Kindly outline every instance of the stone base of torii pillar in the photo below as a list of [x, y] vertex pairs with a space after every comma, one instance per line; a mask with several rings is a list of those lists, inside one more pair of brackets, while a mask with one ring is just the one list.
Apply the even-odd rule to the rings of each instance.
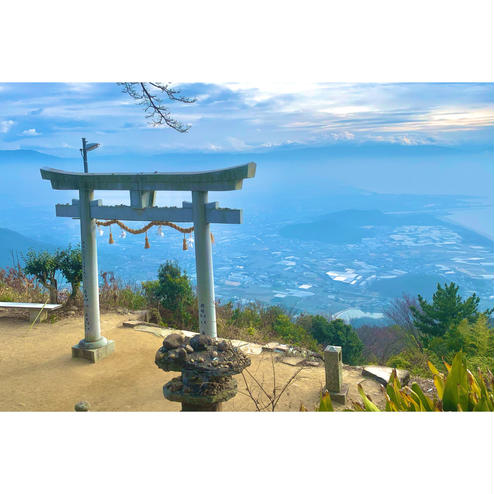
[[104, 339], [106, 340], [106, 344], [97, 348], [90, 348], [85, 345], [83, 340], [77, 344], [72, 347], [72, 358], [83, 358], [90, 361], [90, 362], [95, 363], [100, 360], [114, 353], [115, 349], [115, 342], [112, 340], [108, 340]]

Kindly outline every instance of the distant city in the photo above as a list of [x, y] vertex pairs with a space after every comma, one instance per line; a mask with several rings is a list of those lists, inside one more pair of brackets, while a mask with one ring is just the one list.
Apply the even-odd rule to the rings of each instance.
[[[230, 301], [243, 304], [256, 301], [282, 305], [297, 313], [303, 312], [320, 313], [333, 317], [340, 317], [358, 324], [367, 323], [382, 324], [386, 322], [383, 314], [388, 303], [403, 294], [431, 296], [437, 284], [453, 281], [459, 284], [463, 295], [479, 294], [483, 308], [494, 305], [494, 273], [493, 244], [490, 239], [457, 225], [439, 220], [431, 215], [389, 215], [381, 215], [386, 219], [392, 217], [394, 225], [388, 226], [368, 224], [361, 227], [363, 238], [348, 243], [342, 242], [337, 230], [331, 232], [335, 239], [333, 243], [304, 238], [305, 226], [299, 226], [298, 238], [290, 238], [286, 232], [290, 225], [266, 224], [249, 220], [242, 226], [214, 227], [215, 243], [213, 247], [216, 297], [223, 302]], [[168, 259], [175, 259], [195, 282], [193, 242], [189, 237], [189, 251], [182, 251], [180, 234], [165, 229], [165, 238], [150, 233], [151, 249], [143, 250], [143, 238], [130, 236], [121, 239], [114, 228], [115, 245], [108, 245], [108, 230], [99, 237], [100, 270], [113, 271], [120, 280], [142, 281], [155, 278], [159, 264]], [[360, 215], [367, 221], [368, 211], [351, 211], [355, 224]], [[331, 214], [331, 217], [348, 216], [348, 211]]]

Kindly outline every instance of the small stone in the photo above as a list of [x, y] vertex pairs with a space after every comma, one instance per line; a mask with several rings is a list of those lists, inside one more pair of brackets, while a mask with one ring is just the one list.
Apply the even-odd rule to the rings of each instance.
[[178, 348], [179, 347], [184, 343], [184, 338], [182, 334], [174, 333], [173, 333], [169, 335], [163, 340], [163, 346], [169, 350]]
[[176, 355], [177, 359], [181, 360], [185, 360], [187, 356], [187, 353], [185, 349], [183, 348], [178, 348], [176, 351]]
[[211, 345], [212, 341], [211, 338], [206, 335], [200, 334], [197, 335], [191, 338], [190, 343], [190, 344], [195, 351], [205, 350], [206, 346]]
[[184, 345], [186, 346], [184, 347], [188, 354], [189, 353], [193, 353], [194, 351], [194, 350], [191, 345], [187, 344], [188, 345]]
[[223, 340], [218, 343], [217, 347], [219, 351], [226, 351], [228, 349], [228, 345], [229, 346], [227, 341]]
[[319, 362], [315, 361], [305, 361], [304, 365], [308, 366], [317, 367], [315, 366], [319, 367]]
[[214, 351], [211, 352], [211, 357], [215, 358], [218, 357], [218, 352]]
[[199, 357], [197, 360], [197, 362], [202, 363], [204, 362], [204, 358], [203, 357]]
[[89, 411], [90, 405], [87, 401], [82, 401], [77, 403], [76, 403], [74, 407], [75, 411], [81, 412], [85, 412]]
[[168, 353], [168, 358], [172, 359], [176, 359], [177, 357], [177, 353], [174, 351], [172, 351]]

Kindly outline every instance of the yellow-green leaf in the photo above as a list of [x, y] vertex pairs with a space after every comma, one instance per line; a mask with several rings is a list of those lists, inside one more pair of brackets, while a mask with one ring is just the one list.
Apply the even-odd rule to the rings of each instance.
[[439, 399], [442, 400], [444, 391], [444, 380], [438, 375], [434, 375], [434, 379], [433, 377], [434, 382], [438, 395]]
[[437, 369], [432, 363], [433, 362], [428, 361], [427, 363], [431, 371], [434, 375], [441, 375], [441, 374]]
[[325, 411], [329, 412], [330, 411], [334, 411], [334, 410], [330, 396], [329, 392], [325, 391], [325, 393], [321, 395], [319, 407], [319, 411]]
[[417, 383], [413, 383], [412, 385], [412, 389], [415, 393], [419, 399], [422, 406], [426, 411], [432, 411], [433, 409], [433, 405], [431, 400], [426, 396], [425, 395], [420, 387]]
[[443, 409], [446, 411], [456, 411], [460, 403], [463, 410], [468, 410], [468, 397], [467, 392], [468, 388], [468, 384], [465, 360], [461, 351], [456, 354], [453, 360], [452, 366], [445, 383], [442, 400], [443, 402]]
[[381, 410], [370, 400], [369, 400], [364, 391], [361, 385], [362, 384], [358, 384], [358, 390], [360, 395], [361, 395], [366, 411], [373, 411], [378, 412]]

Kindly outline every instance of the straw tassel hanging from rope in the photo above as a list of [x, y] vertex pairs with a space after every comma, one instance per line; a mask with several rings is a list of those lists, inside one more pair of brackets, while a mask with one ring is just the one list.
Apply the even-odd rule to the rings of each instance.
[[145, 237], [145, 244], [144, 248], [149, 250], [150, 246], [148, 238], [147, 232], [146, 230]]
[[210, 239], [212, 244], [216, 243], [215, 242], [215, 239], [213, 234], [211, 232], [210, 234]]
[[188, 250], [188, 248], [186, 238], [184, 233], [183, 244], [183, 249], [184, 251]]
[[111, 229], [111, 225], [110, 227], [109, 238], [109, 244], [114, 244], [114, 241]]

